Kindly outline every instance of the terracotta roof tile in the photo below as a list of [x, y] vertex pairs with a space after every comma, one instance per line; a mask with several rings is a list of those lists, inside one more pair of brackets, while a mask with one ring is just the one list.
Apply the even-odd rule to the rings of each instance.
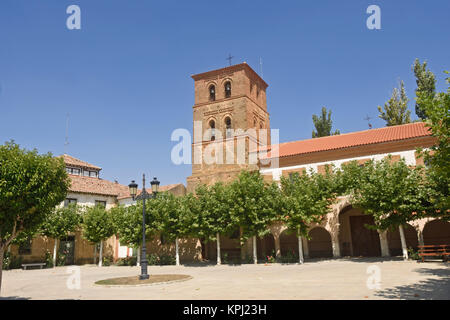
[[[311, 153], [323, 151], [340, 149], [358, 146], [409, 139], [413, 138], [430, 136], [431, 134], [428, 127], [425, 127], [425, 123], [421, 122], [417, 122], [415, 123], [367, 130], [338, 135], [284, 143], [279, 144], [279, 157], [293, 156], [294, 155]], [[267, 158], [272, 157], [270, 150], [267, 155]]]
[[[70, 192], [74, 192], [101, 195], [118, 197], [116, 198], [120, 199], [131, 198], [128, 186], [123, 185], [118, 183], [105, 180], [99, 178], [82, 176], [73, 175], [69, 174], [71, 181]], [[168, 191], [180, 185], [181, 184], [172, 184], [170, 185], [160, 186], [160, 192]], [[151, 189], [147, 187], [147, 192], [151, 193]], [[142, 190], [138, 190], [138, 194], [140, 194]]]
[[65, 154], [61, 156], [59, 156], [63, 158], [66, 165], [71, 166], [85, 168], [100, 170], [102, 169], [102, 168], [89, 163], [76, 158], [66, 154]]

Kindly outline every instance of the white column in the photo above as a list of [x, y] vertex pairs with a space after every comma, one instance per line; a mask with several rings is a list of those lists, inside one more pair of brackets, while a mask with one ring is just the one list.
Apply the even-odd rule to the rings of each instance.
[[99, 262], [99, 267], [102, 267], [103, 250], [103, 241], [100, 241], [100, 247]]
[[256, 236], [253, 236], [253, 258], [254, 264], [257, 264], [257, 240]]
[[218, 232], [216, 236], [217, 238], [217, 265], [221, 265], [221, 256], [220, 239], [220, 235]]
[[55, 269], [56, 265], [57, 251], [57, 249], [58, 239], [55, 238], [54, 241], [53, 259], [53, 266]]
[[178, 266], [180, 265], [179, 252], [179, 245], [178, 236], [175, 240], [176, 254], [176, 265]]
[[302, 264], [304, 263], [303, 248], [302, 242], [302, 238], [299, 234], [298, 238], [299, 254], [299, 263]]
[[387, 238], [387, 231], [380, 231], [378, 230], [380, 242], [381, 252], [381, 256], [384, 257], [388, 257], [390, 256], [388, 243]]
[[403, 226], [401, 225], [399, 225], [399, 229], [401, 241], [402, 247], [403, 256], [404, 260], [408, 260], [408, 255], [406, 241]]

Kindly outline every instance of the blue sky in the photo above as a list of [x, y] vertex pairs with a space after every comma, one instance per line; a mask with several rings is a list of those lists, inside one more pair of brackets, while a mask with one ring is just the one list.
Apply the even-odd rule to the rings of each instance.
[[[142, 173], [158, 177], [162, 184], [185, 183], [192, 170], [189, 165], [177, 166], [171, 163], [170, 152], [175, 143], [170, 141], [171, 132], [177, 128], [192, 129], [192, 107], [194, 103], [193, 74], [227, 66], [226, 58], [230, 52], [234, 57], [233, 63], [246, 62], [259, 73], [259, 57], [263, 59], [263, 77], [269, 85], [267, 93], [272, 128], [280, 129], [280, 142], [311, 138], [312, 114], [319, 114], [322, 106], [331, 109], [334, 126], [342, 133], [367, 129], [366, 115], [372, 116], [373, 127], [384, 127], [384, 122], [378, 118], [377, 105], [383, 105], [400, 79], [404, 80], [414, 120], [414, 97], [415, 81], [411, 68], [415, 58], [426, 60], [438, 79], [438, 90], [445, 90], [443, 70], [450, 70], [449, 58], [450, 2], [446, 0], [424, 1], [252, 1], [199, 1], [34, 0], [1, 0], [0, 5], [0, 143], [13, 139], [25, 148], [36, 148], [42, 153], [49, 151], [56, 155], [64, 153], [66, 114], [70, 114], [68, 154], [103, 167], [102, 177], [128, 184], [131, 179], [140, 180]], [[73, 3], [81, 7], [81, 30], [67, 30], [66, 25], [66, 8]], [[381, 7], [381, 30], [368, 30], [366, 26], [366, 9], [371, 3]]]

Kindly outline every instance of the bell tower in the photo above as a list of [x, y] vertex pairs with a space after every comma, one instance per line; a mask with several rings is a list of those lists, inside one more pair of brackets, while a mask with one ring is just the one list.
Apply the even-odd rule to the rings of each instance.
[[250, 154], [259, 147], [270, 144], [270, 126], [269, 115], [267, 111], [266, 90], [268, 85], [246, 62], [224, 68], [193, 75], [195, 90], [195, 103], [193, 107], [194, 135], [194, 140], [192, 144], [192, 175], [187, 178], [187, 192], [195, 192], [196, 185], [203, 184], [212, 184], [218, 181], [229, 181], [234, 179], [241, 170], [258, 170], [258, 165]]

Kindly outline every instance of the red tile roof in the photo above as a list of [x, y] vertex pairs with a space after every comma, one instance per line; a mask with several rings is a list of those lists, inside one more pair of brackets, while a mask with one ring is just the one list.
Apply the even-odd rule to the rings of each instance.
[[76, 167], [86, 168], [98, 170], [101, 170], [102, 168], [89, 163], [76, 158], [66, 154], [59, 156], [63, 158], [66, 165]]
[[[278, 145], [279, 149], [279, 157], [284, 157], [330, 150], [333, 150], [365, 145], [375, 144], [394, 141], [403, 140], [420, 137], [426, 137], [432, 135], [428, 127], [425, 127], [425, 123], [421, 122], [416, 122], [416, 123], [394, 126], [349, 133], [338, 135], [291, 142], [282, 143]], [[267, 155], [267, 159], [273, 157], [270, 150]], [[275, 148], [272, 145], [272, 150]]]
[[[112, 182], [98, 178], [81, 176], [73, 175], [69, 174], [71, 182], [70, 192], [93, 194], [118, 197], [116, 198], [120, 199], [131, 198], [128, 186], [123, 185], [115, 182]], [[172, 184], [170, 185], [160, 186], [159, 190], [162, 192], [170, 190], [181, 184]], [[151, 193], [151, 189], [150, 186], [147, 190], [147, 192]], [[142, 190], [138, 190], [138, 194], [140, 194]]]

